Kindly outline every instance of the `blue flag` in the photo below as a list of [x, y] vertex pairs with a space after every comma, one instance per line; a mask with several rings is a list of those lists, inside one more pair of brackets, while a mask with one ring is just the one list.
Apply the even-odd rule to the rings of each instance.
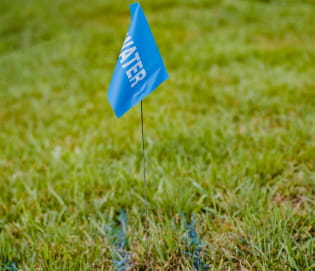
[[149, 26], [141, 7], [139, 3], [130, 5], [131, 17], [131, 23], [121, 50], [119, 56], [108, 92], [108, 99], [117, 117], [120, 117], [127, 111], [142, 100], [159, 86], [164, 81], [168, 78], [168, 74]]

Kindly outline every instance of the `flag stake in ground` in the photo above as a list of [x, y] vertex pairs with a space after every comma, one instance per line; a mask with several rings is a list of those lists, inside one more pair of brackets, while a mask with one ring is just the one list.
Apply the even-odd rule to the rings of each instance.
[[144, 133], [142, 100], [157, 88], [163, 82], [169, 78], [168, 74], [146, 18], [139, 3], [130, 5], [131, 17], [131, 22], [124, 42], [118, 58], [108, 92], [108, 100], [117, 117], [120, 117], [136, 104], [140, 102], [141, 114], [142, 151], [143, 163], [144, 192], [145, 206], [145, 230], [147, 267], [150, 269], [149, 254], [149, 224], [148, 211], [147, 184], [145, 168]]
[[143, 168], [143, 178], [145, 206], [145, 230], [146, 250], [146, 255], [147, 267], [150, 268], [149, 251], [149, 227], [148, 208], [147, 189], [146, 173], [146, 169], [145, 150], [144, 131], [143, 109], [142, 101], [140, 102], [141, 114], [141, 126], [142, 144], [142, 148]]

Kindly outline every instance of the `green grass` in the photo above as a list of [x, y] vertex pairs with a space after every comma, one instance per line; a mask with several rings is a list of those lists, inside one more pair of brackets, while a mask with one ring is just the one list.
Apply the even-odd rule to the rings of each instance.
[[[185, 254], [184, 231], [180, 217], [183, 212], [188, 219], [194, 211], [197, 230], [204, 244], [203, 259], [215, 270], [315, 270], [315, 1], [193, 0], [143, 0], [142, 4], [170, 74], [170, 79], [144, 101], [145, 130], [150, 212], [150, 260], [154, 270], [191, 270], [191, 259]], [[0, 261], [16, 262], [19, 270], [111, 270], [113, 248], [103, 229], [115, 219], [120, 207], [129, 215], [128, 246], [135, 270], [144, 270], [145, 262], [144, 217], [141, 152], [140, 109], [138, 105], [120, 119], [116, 119], [107, 101], [106, 94], [119, 51], [129, 25], [128, 1], [91, 0], [87, 1], [59, 0], [1, 0], [0, 5]]]

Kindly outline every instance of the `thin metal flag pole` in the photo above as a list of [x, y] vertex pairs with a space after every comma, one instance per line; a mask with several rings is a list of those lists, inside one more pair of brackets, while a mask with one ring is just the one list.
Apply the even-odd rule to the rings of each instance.
[[150, 271], [149, 251], [149, 227], [148, 208], [147, 189], [146, 172], [146, 168], [145, 151], [144, 132], [143, 110], [142, 100], [141, 101], [140, 105], [141, 107], [141, 124], [142, 144], [142, 148], [143, 168], [143, 175], [144, 183], [143, 181], [144, 186], [143, 187], [144, 191], [145, 207], [145, 231], [146, 249], [146, 259], [147, 267]]

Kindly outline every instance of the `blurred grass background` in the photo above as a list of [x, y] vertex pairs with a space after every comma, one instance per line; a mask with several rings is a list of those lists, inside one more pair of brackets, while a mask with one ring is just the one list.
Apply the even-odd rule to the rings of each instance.
[[[144, 100], [145, 131], [148, 166], [151, 248], [150, 259], [154, 270], [192, 270], [190, 258], [184, 254], [183, 231], [179, 216], [182, 212], [189, 218], [194, 211], [197, 230], [204, 244], [203, 259], [214, 270], [315, 270], [315, 264], [315, 42], [315, 2], [311, 0], [296, 1], [212, 0], [142, 0], [142, 5], [171, 77], [166, 83]], [[112, 248], [103, 228], [114, 220], [119, 208], [124, 208], [129, 216], [128, 243], [133, 270], [145, 270], [144, 215], [141, 167], [140, 109], [136, 106], [121, 119], [116, 119], [107, 101], [106, 94], [119, 51], [129, 25], [129, 1], [92, 0], [88, 1], [58, 0], [0, 0], [0, 262], [16, 263], [20, 270], [111, 270]]]

